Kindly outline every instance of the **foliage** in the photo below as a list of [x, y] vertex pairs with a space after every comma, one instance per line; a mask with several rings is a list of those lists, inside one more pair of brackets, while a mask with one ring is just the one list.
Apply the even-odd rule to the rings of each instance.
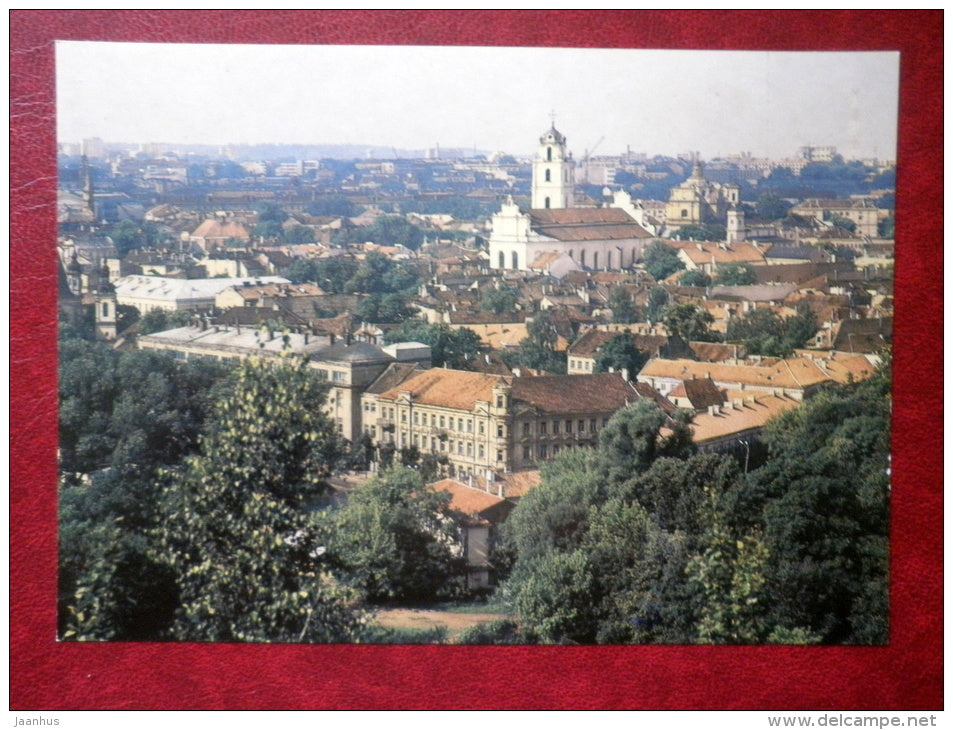
[[711, 278], [701, 270], [696, 269], [686, 271], [677, 279], [680, 286], [705, 287], [711, 285]]
[[182, 469], [170, 471], [163, 479], [153, 556], [175, 572], [181, 600], [171, 633], [174, 639], [197, 641], [343, 641], [356, 637], [360, 617], [349, 603], [347, 593], [331, 580], [322, 561], [323, 548], [304, 508], [328, 489], [327, 482], [343, 451], [337, 431], [322, 410], [325, 389], [305, 363], [288, 360], [275, 365], [250, 358], [237, 369], [206, 430], [199, 455], [188, 459]]
[[482, 295], [479, 304], [480, 309], [486, 311], [490, 311], [498, 314], [515, 310], [518, 302], [518, 298], [516, 294], [512, 289], [504, 288], [488, 288]]
[[463, 630], [455, 643], [473, 645], [518, 645], [533, 644], [538, 642], [538, 637], [529, 632], [524, 631], [518, 623], [511, 619], [497, 619], [476, 625]]
[[409, 305], [406, 297], [395, 293], [373, 294], [362, 299], [355, 309], [354, 314], [363, 321], [378, 323], [399, 323], [415, 317], [417, 312], [416, 308]]
[[168, 311], [156, 309], [150, 311], [143, 315], [139, 321], [138, 332], [141, 336], [185, 326], [187, 325], [193, 313], [186, 311]]
[[323, 516], [318, 522], [328, 546], [329, 557], [339, 578], [358, 590], [365, 600], [375, 603], [398, 601], [426, 601], [451, 595], [462, 567], [461, 549], [456, 527], [449, 512], [450, 493], [436, 491], [425, 485], [417, 471], [406, 467], [392, 467], [356, 487], [350, 494], [346, 506], [337, 512]]
[[647, 318], [650, 323], [654, 324], [660, 321], [661, 316], [664, 309], [670, 302], [670, 296], [668, 292], [664, 287], [656, 286], [649, 291], [646, 313]]
[[558, 334], [550, 311], [541, 311], [527, 322], [527, 337], [520, 341], [519, 349], [506, 351], [502, 355], [503, 362], [510, 368], [521, 367], [542, 370], [557, 374], [565, 374], [567, 367], [565, 354], [555, 350], [558, 340]]
[[786, 202], [776, 195], [772, 193], [762, 193], [758, 198], [755, 208], [755, 213], [758, 219], [766, 221], [772, 221], [784, 218], [791, 206]]
[[721, 224], [694, 224], [679, 227], [674, 237], [682, 241], [725, 241], [727, 234], [725, 226]]
[[302, 244], [311, 243], [315, 241], [314, 231], [310, 227], [299, 225], [294, 225], [283, 231], [283, 237], [285, 242], [291, 244]]
[[545, 643], [884, 643], [887, 629], [887, 459], [889, 452], [889, 365], [870, 380], [855, 386], [833, 388], [773, 421], [764, 437], [770, 457], [765, 465], [744, 475], [731, 455], [693, 454], [685, 420], [668, 421], [645, 402], [623, 410], [600, 434], [599, 448], [565, 451], [542, 468], [542, 483], [522, 499], [503, 529], [515, 562], [501, 594], [508, 597], [518, 617], [506, 627], [479, 635], [481, 640], [512, 643], [516, 629]]
[[617, 372], [628, 370], [629, 378], [634, 380], [637, 374], [649, 359], [648, 354], [638, 349], [633, 341], [630, 333], [624, 332], [614, 336], [601, 347], [595, 362], [595, 372], [607, 372], [611, 369]]
[[731, 262], [720, 265], [717, 269], [717, 284], [724, 286], [742, 286], [755, 284], [757, 281], [757, 275], [752, 265], [745, 262]]
[[729, 341], [742, 341], [749, 354], [776, 357], [789, 357], [795, 349], [802, 347], [815, 336], [818, 327], [816, 317], [812, 309], [807, 304], [800, 304], [797, 308], [796, 314], [788, 318], [782, 318], [771, 309], [763, 308], [752, 309], [741, 317], [733, 318], [729, 321], [726, 336]]
[[660, 241], [654, 241], [643, 250], [643, 262], [648, 273], [657, 281], [665, 279], [676, 272], [685, 268], [684, 263], [679, 259], [677, 251], [673, 248]]
[[346, 283], [345, 290], [349, 292], [375, 294], [398, 293], [408, 295], [414, 293], [419, 283], [419, 277], [414, 269], [405, 263], [398, 263], [377, 252], [371, 252], [358, 265], [350, 279]]
[[718, 341], [718, 335], [709, 329], [714, 320], [713, 316], [701, 306], [693, 303], [669, 304], [660, 311], [660, 319], [672, 337], [680, 337], [688, 341]]
[[615, 287], [610, 292], [607, 304], [612, 312], [612, 322], [619, 324], [628, 324], [640, 321], [642, 318], [642, 313], [624, 287]]
[[154, 639], [168, 624], [169, 607], [163, 598], [172, 592], [156, 586], [169, 586], [168, 572], [147, 554], [146, 530], [155, 520], [156, 473], [194, 451], [199, 433], [210, 409], [216, 388], [229, 368], [216, 362], [176, 361], [167, 353], [144, 351], [121, 353], [99, 343], [66, 338], [60, 341], [60, 351], [59, 632], [65, 638], [94, 639]]
[[834, 215], [830, 215], [827, 219], [830, 223], [851, 233], [856, 232], [856, 222], [846, 217]]
[[480, 350], [480, 338], [473, 330], [463, 327], [454, 329], [445, 323], [428, 323], [418, 319], [407, 319], [397, 329], [389, 331], [385, 336], [385, 341], [389, 344], [400, 342], [420, 342], [431, 347], [432, 364], [436, 367], [447, 367], [455, 369], [465, 369], [471, 360]]
[[312, 201], [307, 205], [306, 210], [309, 215], [316, 216], [355, 217], [360, 213], [358, 206], [343, 196], [337, 195], [333, 195]]
[[372, 241], [378, 245], [389, 246], [399, 245], [414, 251], [418, 250], [423, 241], [424, 235], [422, 230], [408, 221], [402, 216], [381, 216], [370, 226], [365, 229], [358, 229], [348, 236], [348, 240]]

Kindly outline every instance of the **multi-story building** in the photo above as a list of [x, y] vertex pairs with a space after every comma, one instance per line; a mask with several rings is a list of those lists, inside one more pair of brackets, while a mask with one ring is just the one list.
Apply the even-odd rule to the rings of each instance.
[[520, 377], [436, 368], [412, 374], [397, 385], [386, 390], [372, 387], [361, 397], [365, 432], [377, 443], [391, 444], [398, 449], [416, 447], [422, 452], [445, 456], [453, 473], [461, 477], [528, 469], [570, 447], [595, 443], [597, 435], [616, 411], [642, 398], [635, 388], [618, 373], [564, 376]]

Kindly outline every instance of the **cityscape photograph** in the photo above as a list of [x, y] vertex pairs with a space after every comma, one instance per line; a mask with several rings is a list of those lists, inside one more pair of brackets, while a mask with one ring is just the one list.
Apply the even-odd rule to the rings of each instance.
[[57, 639], [62, 642], [202, 642], [495, 645], [887, 645], [889, 638], [892, 352], [900, 54], [893, 52], [670, 51], [510, 47], [205, 45], [60, 41], [56, 42], [58, 349], [58, 530]]

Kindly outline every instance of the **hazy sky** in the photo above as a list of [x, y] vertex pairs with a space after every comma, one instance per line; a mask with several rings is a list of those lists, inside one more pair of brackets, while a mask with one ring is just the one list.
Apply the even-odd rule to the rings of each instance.
[[896, 158], [899, 54], [890, 52], [807, 53], [467, 47], [211, 45], [57, 42], [58, 138], [65, 143], [96, 136], [108, 142], [361, 144], [413, 149], [437, 146], [530, 153], [552, 117], [578, 159], [590, 148], [597, 154], [616, 154], [626, 150], [671, 155], [696, 149], [706, 158], [749, 150], [755, 156], [785, 157], [807, 144], [835, 145], [844, 156]]

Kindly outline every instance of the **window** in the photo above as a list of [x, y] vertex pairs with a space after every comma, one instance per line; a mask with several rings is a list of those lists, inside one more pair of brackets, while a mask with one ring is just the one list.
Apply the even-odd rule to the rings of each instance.
[[552, 149], [551, 147], [547, 147], [547, 161], [552, 161]]
[[589, 425], [589, 429], [591, 433], [596, 431], [596, 419], [590, 419]]
[[531, 447], [525, 446], [523, 448], [523, 460], [532, 460], [532, 452]]
[[580, 419], [577, 424], [577, 430], [580, 434], [585, 432], [585, 421], [581, 419]]
[[548, 455], [547, 445], [541, 445], [538, 447], [539, 459], [546, 459]]
[[505, 268], [505, 255], [503, 251], [500, 251], [498, 255], [499, 264], [498, 268], [503, 269]]
[[342, 382], [346, 380], [346, 373], [338, 371], [333, 371], [332, 378], [333, 382]]
[[564, 429], [566, 434], [571, 434], [572, 432], [572, 420], [568, 418], [565, 422], [565, 429]]
[[683, 218], [687, 218], [688, 216], [688, 210], [686, 209], [682, 209], [681, 212], [681, 217]]
[[440, 427], [443, 428], [445, 427], [445, 418], [442, 414], [440, 417]]
[[457, 444], [457, 454], [459, 455], [463, 455], [464, 451], [464, 445], [463, 441], [458, 441]]
[[433, 437], [431, 437], [430, 442], [430, 451], [434, 453], [437, 449], [436, 444], [436, 439]]
[[545, 171], [545, 182], [551, 182], [551, 173], [550, 169], [547, 168]]
[[503, 462], [503, 458], [504, 454], [503, 450], [497, 450], [497, 462]]
[[480, 459], [483, 459], [485, 455], [485, 451], [484, 446], [483, 444], [479, 444], [478, 447], [478, 455]]
[[515, 250], [512, 253], [512, 267], [513, 269], [517, 269], [519, 268], [518, 259], [518, 254]]
[[468, 433], [472, 433], [473, 431], [473, 423], [472, 419], [468, 419], [467, 422], [467, 429], [466, 429]]
[[482, 434], [481, 435], [485, 433], [485, 425], [483, 421], [479, 421], [479, 434]]
[[559, 434], [560, 426], [559, 421], [555, 420], [554, 419], [552, 426], [552, 432], [554, 435]]
[[547, 196], [545, 199], [544, 204], [544, 208], [549, 209], [551, 206], [550, 202], [550, 198]]
[[496, 399], [496, 407], [499, 408], [503, 408], [504, 406], [504, 398], [502, 395], [498, 395]]
[[419, 414], [415, 411], [413, 415], [413, 421], [414, 425], [418, 425], [419, 423]]
[[504, 425], [502, 424], [498, 424], [497, 427], [497, 435], [499, 438], [503, 438], [505, 436], [505, 432]]
[[109, 317], [109, 303], [107, 302], [103, 302], [102, 305], [102, 316], [105, 317]]
[[539, 434], [542, 435], [546, 435], [547, 433], [547, 423], [543, 421], [542, 420], [539, 424]]
[[557, 454], [558, 454], [560, 449], [559, 445], [553, 445], [552, 454], [554, 458]]
[[472, 442], [467, 442], [466, 447], [466, 454], [468, 457], [472, 457], [473, 453]]
[[522, 432], [524, 436], [526, 436], [530, 435], [530, 423], [525, 421], [522, 425]]
[[463, 432], [464, 428], [463, 423], [463, 419], [461, 418], [462, 419], [458, 419], [458, 431]]
[[401, 423], [407, 423], [407, 412], [402, 410], [401, 415]]
[[599, 264], [598, 265], [599, 256], [598, 252], [594, 252], [593, 257], [593, 269], [598, 268]]

